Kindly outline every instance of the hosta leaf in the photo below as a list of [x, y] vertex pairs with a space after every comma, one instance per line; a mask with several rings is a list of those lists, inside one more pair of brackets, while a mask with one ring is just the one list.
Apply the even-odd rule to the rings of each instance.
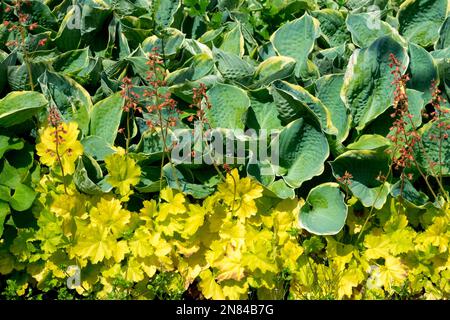
[[389, 160], [388, 156], [385, 152], [384, 148], [379, 148], [374, 150], [350, 150], [337, 157], [335, 160], [330, 162], [333, 172], [334, 177], [337, 179], [345, 175], [346, 172], [352, 175], [348, 187], [355, 197], [359, 199], [364, 206], [369, 207], [373, 206], [377, 209], [381, 209], [385, 202], [390, 191], [390, 186], [387, 182], [383, 183], [376, 179], [381, 176], [387, 176], [389, 169]]
[[[438, 176], [442, 174], [444, 176], [450, 176], [450, 139], [439, 138], [443, 135], [444, 129], [438, 127], [437, 123], [429, 122], [421, 128], [420, 132], [421, 134], [421, 139], [423, 148], [417, 145], [415, 148], [415, 157], [419, 165], [424, 168], [427, 174], [434, 176]], [[442, 121], [446, 125], [443, 127], [450, 125], [450, 120], [447, 119]], [[438, 164], [442, 162], [442, 166]]]
[[407, 72], [410, 76], [410, 80], [407, 84], [408, 87], [424, 93], [424, 98], [427, 102], [431, 97], [431, 86], [434, 80], [437, 80], [438, 76], [437, 67], [432, 57], [426, 50], [419, 46], [411, 42], [409, 45], [408, 51], [410, 59], [410, 63]]
[[273, 144], [279, 142], [279, 167], [275, 168], [276, 174], [281, 175], [288, 185], [295, 188], [300, 187], [302, 183], [309, 180], [313, 177], [321, 174], [324, 169], [324, 163], [329, 155], [329, 148], [325, 135], [315, 126], [310, 124], [303, 119], [297, 119], [287, 125], [280, 133], [279, 137], [271, 144], [271, 151], [276, 150]]
[[217, 65], [219, 72], [226, 78], [232, 80], [240, 80], [251, 77], [255, 72], [254, 68], [245, 61], [238, 56], [232, 53], [226, 52], [216, 48], [213, 48], [214, 59]]
[[43, 92], [52, 103], [54, 103], [60, 112], [64, 120], [69, 121], [76, 121], [83, 134], [87, 134], [89, 123], [89, 114], [92, 108], [92, 103], [90, 95], [82, 86], [72, 79], [66, 76], [60, 75], [52, 72], [46, 71], [38, 80]]
[[101, 194], [106, 193], [112, 190], [112, 186], [108, 184], [105, 180], [100, 181], [98, 184], [91, 180], [83, 162], [82, 158], [79, 158], [76, 170], [73, 176], [73, 180], [76, 186], [81, 192], [92, 195], [97, 195]]
[[324, 131], [329, 134], [336, 134], [337, 130], [333, 125], [331, 121], [331, 116], [330, 112], [322, 102], [317, 98], [310, 94], [307, 90], [300, 86], [289, 83], [285, 81], [275, 81], [272, 85], [274, 90], [273, 91], [274, 100], [276, 102], [280, 117], [283, 123], [288, 123], [295, 119], [305, 116], [317, 119]]
[[98, 102], [99, 103], [95, 104], [92, 110], [90, 128], [90, 134], [103, 138], [107, 143], [113, 145], [118, 131], [123, 110], [122, 111], [123, 103], [123, 98], [119, 92], [111, 96]]
[[339, 11], [331, 9], [322, 9], [324, 10], [314, 11], [310, 14], [320, 22], [320, 31], [324, 36], [330, 47], [338, 46], [350, 40], [350, 37], [345, 27], [345, 19], [342, 13]]
[[81, 18], [80, 16], [81, 10], [80, 6], [74, 6], [69, 10], [68, 10], [61, 23], [57, 34], [54, 40], [54, 42], [59, 49], [64, 52], [67, 51], [77, 49], [79, 45], [81, 37], [81, 29], [80, 31], [81, 23]]
[[301, 18], [288, 22], [282, 26], [272, 35], [270, 39], [276, 51], [280, 55], [294, 58], [297, 62], [295, 69], [295, 76], [300, 77], [302, 69], [306, 68], [308, 57], [314, 47], [315, 41], [320, 35], [319, 21], [306, 13]]
[[440, 30], [439, 33], [440, 36], [438, 41], [436, 44], [435, 48], [438, 49], [442, 49], [446, 48], [450, 46], [450, 16], [448, 17], [447, 17]]
[[28, 186], [24, 184], [21, 184], [17, 185], [11, 198], [9, 202], [12, 208], [17, 211], [24, 211], [30, 208], [37, 194], [33, 189]]
[[235, 86], [224, 84], [218, 84], [207, 91], [208, 98], [211, 104], [211, 109], [206, 109], [205, 112], [210, 124], [213, 128], [244, 129], [245, 123], [245, 118], [247, 110], [250, 105], [250, 101], [245, 91]]
[[142, 42], [142, 49], [146, 52], [151, 52], [155, 48], [162, 54], [168, 57], [175, 55], [182, 46], [185, 38], [184, 34], [178, 30], [173, 28], [165, 28], [164, 32], [160, 38], [154, 35], [147, 38]]
[[337, 128], [337, 139], [341, 142], [347, 138], [350, 128], [351, 121], [350, 116], [350, 111], [340, 97], [340, 92], [343, 84], [344, 76], [343, 74], [330, 74], [322, 77], [316, 81], [317, 93], [317, 97], [325, 106], [330, 112], [332, 125]]
[[300, 227], [306, 229], [308, 232], [319, 235], [332, 235], [336, 234], [344, 227], [347, 216], [348, 208], [344, 201], [344, 195], [340, 190], [338, 183], [324, 183], [312, 189], [309, 193], [305, 203], [301, 208], [299, 214], [299, 223]]
[[391, 144], [391, 141], [385, 137], [380, 135], [372, 134], [367, 134], [359, 137], [358, 140], [348, 145], [347, 148], [353, 150], [371, 150], [379, 148], [385, 148]]
[[392, 86], [393, 77], [391, 72], [389, 55], [393, 53], [403, 66], [407, 66], [409, 60], [405, 49], [390, 37], [382, 37], [372, 43], [368, 48], [357, 50], [353, 53], [345, 74], [343, 86], [341, 90], [341, 96], [345, 104], [350, 108], [353, 118], [353, 123], [358, 131], [362, 130], [367, 124], [388, 109], [392, 102], [393, 98], [394, 86]]
[[30, 118], [43, 108], [49, 104], [41, 93], [28, 91], [19, 91], [17, 92], [11, 92], [0, 101], [0, 127], [9, 127], [23, 122]]
[[277, 107], [272, 97], [266, 87], [258, 90], [248, 92], [251, 104], [251, 107], [247, 115], [247, 126], [256, 130], [261, 129], [271, 130], [272, 129], [278, 129], [282, 128], [280, 120], [278, 117], [278, 112]]
[[240, 57], [244, 56], [244, 38], [241, 31], [241, 27], [239, 23], [237, 23], [235, 27], [234, 27], [224, 35], [223, 41], [220, 47], [221, 50], [234, 54]]
[[366, 13], [351, 14], [347, 16], [346, 23], [348, 29], [351, 33], [353, 43], [359, 47], [362, 48], [368, 47], [371, 43], [380, 37], [385, 36], [390, 36], [398, 42], [405, 46], [406, 44], [405, 40], [400, 36], [397, 30], [387, 23], [380, 18], [376, 12]]
[[424, 47], [432, 45], [439, 39], [439, 30], [446, 17], [448, 9], [448, 0], [407, 0], [401, 4], [398, 14], [399, 28], [399, 32], [408, 40]]
[[102, 161], [109, 155], [115, 152], [111, 145], [104, 138], [99, 136], [91, 135], [81, 140], [83, 147], [84, 154], [91, 156], [96, 160]]
[[152, 8], [155, 20], [158, 25], [164, 28], [168, 27], [172, 24], [174, 17], [175, 12], [177, 11], [181, 4], [181, 0], [157, 0], [152, 2]]
[[289, 76], [293, 73], [296, 63], [295, 59], [287, 57], [281, 56], [273, 56], [275, 57], [270, 57], [261, 63], [257, 68], [255, 72], [255, 82], [252, 87], [259, 87], [267, 85], [276, 80], [283, 79]]
[[5, 202], [0, 200], [0, 237], [2, 236], [4, 229], [4, 222], [6, 218], [6, 216], [10, 213], [10, 209], [8, 204]]

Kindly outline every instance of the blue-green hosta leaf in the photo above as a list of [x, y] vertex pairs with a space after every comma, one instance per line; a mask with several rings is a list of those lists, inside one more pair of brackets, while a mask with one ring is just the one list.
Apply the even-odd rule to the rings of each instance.
[[52, 72], [46, 71], [38, 80], [42, 90], [47, 97], [47, 99], [55, 104], [60, 112], [64, 120], [77, 122], [82, 133], [86, 135], [88, 131], [89, 123], [89, 116], [92, 109], [92, 103], [90, 94], [78, 83], [69, 77]]
[[255, 72], [255, 82], [252, 87], [256, 88], [261, 87], [267, 85], [276, 80], [283, 79], [290, 76], [293, 72], [295, 67], [296, 62], [293, 58], [281, 56], [274, 56], [270, 57], [261, 63], [257, 68]]
[[123, 110], [122, 111], [123, 103], [123, 99], [119, 91], [118, 92], [102, 100], [95, 104], [92, 110], [91, 116], [90, 131], [90, 135], [98, 136], [104, 139], [108, 144], [113, 145], [118, 131]]
[[394, 86], [392, 85], [393, 77], [390, 66], [390, 53], [394, 54], [403, 66], [407, 66], [409, 61], [406, 49], [390, 37], [382, 37], [375, 41], [367, 48], [356, 50], [350, 59], [344, 78], [344, 82], [341, 92], [342, 99], [352, 113], [354, 125], [359, 132], [370, 122], [383, 113], [392, 104], [393, 98]]
[[439, 39], [435, 46], [435, 49], [442, 49], [450, 47], [450, 16], [448, 16], [442, 26], [439, 32]]
[[222, 43], [220, 47], [221, 50], [231, 53], [240, 57], [244, 56], [244, 38], [241, 31], [241, 27], [239, 23], [236, 23], [236, 24], [231, 30], [226, 33], [225, 34]]
[[58, 49], [64, 52], [72, 50], [77, 49], [80, 43], [81, 35], [81, 16], [80, 18], [81, 10], [81, 6], [74, 6], [68, 10], [64, 18], [60, 24], [59, 29], [54, 40], [54, 42]]
[[317, 93], [317, 97], [326, 107], [330, 111], [331, 121], [334, 126], [337, 130], [337, 139], [341, 142], [347, 138], [350, 128], [351, 120], [350, 115], [350, 111], [341, 99], [340, 92], [343, 84], [344, 76], [343, 74], [330, 74], [322, 77], [316, 81]]
[[[438, 176], [442, 174], [442, 176], [450, 176], [450, 139], [440, 139], [439, 137], [443, 135], [444, 130], [443, 128], [439, 129], [436, 123], [429, 122], [420, 129], [421, 139], [423, 148], [416, 145], [415, 152], [415, 158], [420, 166], [424, 169], [427, 174], [434, 176]], [[450, 125], [450, 120], [444, 120], [445, 125]], [[442, 166], [438, 164], [442, 162]]]
[[170, 164], [166, 164], [163, 168], [164, 177], [167, 182], [168, 186], [174, 189], [179, 190], [186, 194], [190, 195], [197, 199], [201, 199], [205, 198], [214, 192], [214, 188], [203, 184], [196, 184], [189, 181], [183, 173], [175, 167]]
[[269, 190], [276, 195], [276, 197], [283, 199], [292, 199], [295, 197], [295, 193], [294, 188], [292, 188], [286, 184], [286, 182], [282, 179], [280, 179], [267, 186], [268, 191]]
[[373, 206], [377, 209], [381, 209], [385, 202], [390, 191], [390, 185], [386, 182], [382, 183], [377, 180], [380, 176], [387, 176], [389, 169], [389, 160], [388, 156], [385, 152], [384, 147], [372, 150], [350, 150], [337, 157], [335, 160], [330, 162], [334, 177], [337, 179], [343, 176], [347, 172], [352, 175], [348, 187], [354, 196], [359, 199], [364, 206], [369, 207]]
[[408, 179], [404, 179], [404, 181], [399, 181], [393, 185], [391, 191], [391, 195], [396, 198], [396, 197], [400, 197], [408, 202], [408, 203], [417, 208], [423, 208], [428, 202], [429, 204], [429, 199], [427, 195], [422, 192], [417, 190]]
[[312, 13], [310, 14], [320, 22], [320, 30], [330, 47], [338, 46], [344, 43], [349, 42], [350, 37], [345, 27], [345, 19], [343, 15], [340, 11], [331, 9], [322, 9], [322, 10], [310, 12]]
[[390, 36], [405, 47], [407, 45], [406, 41], [401, 37], [396, 29], [384, 21], [383, 22], [375, 11], [371, 13], [366, 13], [350, 14], [347, 16], [346, 23], [348, 29], [351, 33], [353, 43], [359, 47], [362, 48], [368, 47], [371, 43], [380, 37], [385, 36]]
[[153, 35], [145, 39], [142, 43], [142, 49], [146, 52], [151, 52], [154, 48], [158, 48], [156, 50], [167, 57], [174, 56], [181, 48], [185, 39], [185, 35], [180, 31], [176, 29], [172, 28], [168, 28], [164, 30], [162, 38], [156, 37], [158, 36]]
[[390, 145], [391, 145], [391, 141], [385, 137], [380, 135], [374, 134], [366, 134], [359, 137], [358, 140], [348, 145], [347, 148], [353, 150], [372, 150], [380, 148], [385, 148]]
[[252, 77], [255, 71], [253, 67], [244, 60], [237, 55], [218, 49], [214, 47], [213, 50], [214, 59], [217, 65], [217, 68], [224, 78], [237, 81]]
[[310, 190], [305, 203], [301, 208], [299, 214], [299, 226], [311, 233], [318, 235], [333, 235], [339, 233], [342, 229], [344, 227], [348, 212], [348, 208], [344, 200], [344, 195], [340, 190], [338, 183], [324, 183]]
[[439, 30], [441, 26], [446, 18], [448, 10], [448, 0], [407, 0], [401, 4], [398, 14], [399, 28], [399, 32], [409, 41], [425, 47], [432, 45], [439, 39]]
[[408, 51], [410, 59], [410, 63], [407, 72], [410, 76], [410, 80], [407, 84], [408, 87], [424, 93], [424, 100], [429, 101], [431, 97], [431, 86], [434, 80], [437, 80], [438, 78], [437, 66], [432, 57], [426, 50], [419, 46], [411, 42], [409, 45]]
[[310, 54], [314, 47], [315, 41], [320, 35], [320, 22], [316, 19], [305, 13], [301, 18], [288, 22], [282, 26], [272, 35], [270, 39], [276, 51], [280, 55], [294, 58], [297, 62], [295, 69], [295, 75], [299, 78], [303, 69], [307, 68], [308, 55]]
[[170, 26], [173, 22], [175, 14], [181, 4], [181, 0], [156, 0], [151, 3], [155, 21], [160, 27], [166, 28]]
[[214, 128], [239, 129], [244, 129], [245, 125], [245, 118], [247, 110], [250, 105], [250, 100], [246, 92], [238, 87], [226, 84], [217, 84], [206, 92], [211, 104], [211, 109], [204, 109], [210, 125]]
[[272, 84], [273, 90], [273, 94], [278, 110], [280, 118], [283, 123], [288, 123], [300, 117], [306, 116], [317, 120], [320, 124], [325, 133], [336, 135], [337, 130], [333, 125], [331, 121], [331, 116], [330, 112], [324, 104], [317, 98], [310, 94], [307, 90], [300, 86], [289, 83], [285, 81], [276, 81]]
[[82, 157], [78, 161], [75, 173], [74, 172], [73, 179], [74, 183], [79, 190], [84, 193], [92, 195], [99, 195], [105, 193], [107, 193], [112, 190], [112, 186], [106, 182], [106, 179], [101, 180], [98, 184], [91, 180], [83, 162]]
[[98, 161], [102, 161], [109, 155], [115, 153], [115, 149], [112, 149], [112, 145], [107, 142], [104, 137], [91, 135], [82, 139], [80, 142], [82, 143], [83, 147], [84, 154], [92, 157]]
[[281, 175], [288, 185], [295, 188], [300, 187], [302, 183], [309, 180], [313, 177], [321, 174], [324, 169], [324, 163], [329, 155], [329, 147], [325, 136], [320, 129], [301, 118], [291, 122], [281, 131], [279, 136], [272, 142], [271, 148], [272, 152], [276, 150], [275, 143], [279, 143], [279, 167], [274, 166], [277, 175]]
[[10, 93], [2, 99], [0, 101], [0, 127], [9, 127], [23, 122], [30, 118], [43, 108], [49, 104], [41, 93], [28, 91], [15, 91]]
[[277, 107], [272, 97], [269, 92], [266, 88], [262, 88], [258, 90], [249, 91], [249, 95], [251, 106], [247, 116], [247, 125], [248, 127], [256, 130], [261, 129], [271, 130], [274, 129], [281, 129], [282, 127], [279, 117]]

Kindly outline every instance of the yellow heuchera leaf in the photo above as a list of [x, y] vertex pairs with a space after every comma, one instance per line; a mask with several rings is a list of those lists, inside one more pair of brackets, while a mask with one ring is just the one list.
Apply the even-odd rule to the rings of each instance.
[[216, 279], [219, 283], [224, 280], [231, 279], [239, 281], [244, 278], [244, 268], [242, 264], [242, 254], [239, 248], [237, 248], [230, 244], [228, 244], [225, 253], [223, 257], [215, 262], [213, 266], [218, 269]]
[[143, 258], [152, 255], [154, 252], [154, 248], [151, 242], [152, 236], [149, 230], [144, 225], [134, 231], [133, 237], [129, 240], [129, 244], [130, 250], [133, 255], [134, 256]]
[[[88, 258], [95, 264], [106, 258], [107, 259], [111, 258], [116, 250], [124, 250], [123, 245], [118, 246], [116, 241], [105, 227], [99, 226], [88, 226], [88, 227], [77, 230], [77, 241], [75, 245], [71, 250], [72, 254], [79, 256], [82, 258]], [[121, 259], [121, 255], [116, 257]]]
[[97, 225], [103, 227], [107, 230], [111, 232], [114, 236], [119, 236], [125, 229], [130, 220], [131, 215], [129, 211], [122, 209], [121, 202], [117, 199], [113, 198], [109, 199], [102, 198], [95, 207], [90, 210], [90, 220], [93, 225]]
[[241, 281], [231, 280], [227, 280], [221, 283], [222, 291], [226, 299], [233, 300], [240, 300], [247, 299], [248, 297], [248, 292], [249, 286], [246, 280], [245, 279]]
[[203, 208], [201, 207], [202, 206], [189, 204], [189, 216], [186, 220], [185, 222], [185, 226], [181, 234], [182, 238], [188, 239], [195, 234], [200, 227], [204, 224], [204, 220], [205, 212]]
[[385, 290], [390, 291], [393, 286], [401, 286], [405, 280], [407, 276], [407, 272], [405, 267], [402, 263], [400, 259], [392, 256], [387, 256], [385, 259], [385, 264], [379, 267], [378, 274], [378, 279], [380, 283], [384, 286]]
[[242, 219], [248, 218], [256, 214], [257, 210], [256, 204], [254, 200], [262, 196], [263, 189], [259, 184], [248, 177], [240, 179], [237, 169], [233, 169], [230, 174], [227, 174], [225, 183], [221, 183], [218, 187], [218, 191], [223, 200], [234, 210], [235, 215]]
[[83, 154], [83, 148], [81, 143], [77, 140], [79, 132], [78, 128], [78, 124], [74, 122], [62, 123], [54, 127], [50, 126], [40, 130], [39, 142], [36, 146], [37, 153], [40, 157], [41, 163], [50, 167], [60, 166], [59, 159], [61, 160], [62, 166], [65, 174], [72, 174], [75, 170], [75, 162], [79, 156]]
[[353, 288], [358, 286], [365, 278], [364, 273], [356, 266], [352, 266], [351, 268], [344, 270], [338, 284], [338, 298], [341, 299], [346, 296], [351, 297], [353, 292]]
[[105, 160], [105, 164], [108, 171], [107, 182], [112, 186], [117, 188], [121, 196], [128, 196], [131, 192], [131, 186], [137, 185], [140, 179], [141, 169], [131, 157], [126, 154], [119, 152], [106, 156]]
[[422, 251], [426, 251], [428, 246], [433, 246], [438, 248], [440, 253], [442, 253], [448, 250], [448, 248], [450, 237], [450, 225], [448, 219], [445, 217], [436, 217], [432, 225], [428, 227], [425, 231], [417, 236], [416, 241], [418, 249]]
[[144, 273], [142, 269], [141, 268], [141, 264], [134, 258], [130, 258], [132, 259], [128, 259], [125, 269], [125, 279], [128, 281], [134, 282], [138, 282], [144, 279]]
[[416, 235], [414, 231], [411, 230], [407, 229], [400, 229], [390, 234], [390, 243], [389, 247], [390, 251], [393, 255], [397, 255], [411, 251], [415, 249], [414, 243], [414, 239]]
[[364, 245], [367, 249], [364, 254], [367, 259], [376, 259], [384, 257], [389, 256], [389, 250], [390, 242], [388, 236], [385, 234], [381, 233], [381, 230], [375, 230], [373, 233], [366, 235], [364, 241]]
[[297, 261], [304, 251], [304, 249], [295, 241], [290, 240], [286, 242], [285, 243], [281, 249], [280, 255], [283, 266], [287, 268], [292, 271], [296, 270], [297, 265]]
[[224, 300], [225, 298], [222, 288], [216, 281], [213, 276], [212, 272], [208, 269], [206, 269], [200, 273], [200, 279], [199, 286], [203, 295], [208, 299], [219, 300]]

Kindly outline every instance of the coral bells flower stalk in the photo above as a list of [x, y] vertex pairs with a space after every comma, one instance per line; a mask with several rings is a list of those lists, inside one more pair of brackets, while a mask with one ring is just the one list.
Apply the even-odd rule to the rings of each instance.
[[[169, 163], [173, 166], [170, 156], [169, 148], [168, 141], [169, 128], [175, 127], [179, 117], [180, 111], [177, 107], [177, 102], [171, 96], [171, 92], [166, 88], [167, 84], [165, 80], [166, 70], [163, 66], [164, 62], [157, 50], [157, 48], [153, 48], [152, 52], [149, 52], [147, 64], [149, 68], [146, 79], [149, 85], [143, 94], [147, 101], [146, 110], [151, 114], [156, 116], [147, 120], [147, 126], [151, 129], [159, 132], [163, 145], [161, 164], [160, 187], [162, 189], [163, 169], [165, 159], [165, 155], [167, 152]], [[176, 174], [173, 175], [179, 187], [181, 188]]]
[[123, 110], [127, 115], [126, 125], [126, 133], [124, 132], [125, 128], [120, 128], [118, 131], [125, 134], [126, 146], [125, 150], [127, 155], [130, 144], [131, 140], [131, 133], [130, 122], [132, 123], [134, 120], [135, 113], [142, 113], [142, 109], [139, 105], [139, 100], [140, 96], [135, 92], [133, 90], [133, 84], [131, 79], [125, 76], [122, 80], [121, 91], [121, 95], [124, 99], [124, 103]]

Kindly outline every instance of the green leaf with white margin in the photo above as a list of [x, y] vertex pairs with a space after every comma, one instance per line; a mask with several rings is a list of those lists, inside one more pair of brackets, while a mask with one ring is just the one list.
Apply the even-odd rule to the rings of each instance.
[[321, 9], [323, 10], [314, 11], [310, 14], [320, 22], [320, 30], [330, 47], [334, 47], [342, 45], [342, 44], [350, 41], [350, 37], [346, 29], [345, 24], [345, 19], [341, 11], [330, 9]]
[[390, 186], [388, 182], [382, 183], [376, 179], [381, 175], [387, 176], [389, 169], [389, 157], [385, 152], [385, 148], [378, 148], [373, 150], [350, 150], [337, 157], [335, 160], [330, 162], [334, 177], [337, 179], [343, 176], [347, 172], [352, 175], [348, 187], [354, 196], [359, 199], [364, 206], [369, 207], [373, 206], [377, 209], [381, 209], [385, 202], [390, 191]]
[[[450, 176], [450, 140], [448, 139], [438, 138], [444, 134], [444, 128], [438, 128], [437, 123], [429, 122], [422, 127], [419, 131], [421, 138], [423, 148], [416, 145], [415, 152], [415, 158], [420, 166], [425, 170], [427, 174], [437, 177], [442, 173], [442, 176]], [[446, 126], [450, 125], [450, 119], [442, 121]], [[429, 164], [433, 163], [437, 164], [434, 166]], [[442, 166], [438, 164], [442, 162]]]
[[294, 58], [297, 62], [295, 69], [295, 75], [300, 78], [301, 71], [307, 67], [308, 56], [312, 51], [314, 47], [316, 39], [320, 36], [320, 22], [306, 13], [302, 17], [286, 23], [273, 33], [270, 39], [278, 55], [286, 56]]
[[329, 74], [331, 75], [326, 75], [320, 78], [316, 81], [316, 85], [317, 91], [316, 95], [329, 111], [331, 118], [332, 125], [337, 128], [337, 140], [341, 142], [347, 138], [350, 128], [351, 120], [350, 111], [341, 99], [340, 92], [343, 84], [344, 76], [343, 74]]
[[169, 27], [173, 22], [175, 13], [179, 8], [181, 4], [181, 0], [156, 0], [151, 2], [153, 14], [154, 14], [154, 18], [157, 24], [162, 27], [165, 28]]
[[[84, 193], [91, 195], [98, 195], [112, 191], [112, 186], [106, 182], [106, 178], [97, 183], [91, 180], [86, 169], [84, 164], [82, 158], [78, 158], [78, 162], [73, 178], [74, 183], [79, 190]], [[88, 160], [89, 161], [89, 157]]]
[[281, 56], [273, 56], [263, 61], [256, 69], [254, 78], [255, 82], [252, 86], [252, 88], [256, 88], [261, 87], [267, 85], [276, 80], [283, 79], [290, 76], [293, 72], [295, 67], [296, 62], [293, 58]]
[[390, 37], [381, 37], [375, 41], [367, 48], [355, 50], [350, 59], [344, 78], [344, 83], [341, 90], [341, 98], [347, 106], [352, 112], [353, 124], [359, 132], [369, 123], [384, 112], [393, 103], [393, 95], [395, 88], [392, 84], [393, 78], [390, 66], [390, 54], [393, 53], [403, 66], [407, 66], [409, 61], [406, 49]]
[[275, 194], [277, 198], [284, 199], [292, 199], [295, 197], [295, 193], [294, 189], [287, 185], [285, 181], [281, 179], [274, 182], [266, 188], [270, 191]]
[[274, 81], [272, 85], [273, 90], [272, 93], [279, 112], [280, 118], [284, 123], [288, 123], [293, 120], [306, 115], [314, 119], [315, 118], [320, 124], [323, 130], [328, 134], [334, 135], [337, 133], [337, 129], [332, 124], [330, 111], [327, 108], [319, 99], [309, 93], [307, 90], [300, 86], [288, 83], [287, 81]]
[[407, 72], [410, 76], [410, 81], [407, 82], [407, 87], [411, 88], [424, 93], [424, 99], [428, 102], [431, 98], [431, 88], [432, 82], [438, 79], [438, 75], [437, 66], [432, 57], [425, 49], [420, 46], [410, 42], [408, 49], [410, 59], [410, 63]]
[[235, 86], [219, 83], [207, 91], [207, 95], [211, 104], [211, 109], [205, 109], [205, 113], [209, 121], [209, 124], [214, 128], [240, 129], [244, 129], [245, 125], [245, 118], [247, 110], [250, 105], [250, 100], [245, 91]]
[[69, 77], [48, 71], [38, 78], [42, 91], [49, 101], [54, 103], [58, 108], [61, 113], [62, 117], [65, 121], [76, 121], [78, 124], [80, 129], [84, 135], [87, 135], [89, 124], [89, 116], [92, 109], [92, 103], [90, 93], [78, 83]]
[[225, 33], [222, 44], [220, 45], [220, 49], [227, 52], [234, 54], [240, 57], [244, 56], [244, 38], [242, 34], [241, 27], [239, 23], [236, 23], [236, 24], [231, 30], [226, 33]]
[[315, 176], [320, 175], [324, 170], [324, 163], [329, 155], [329, 148], [326, 137], [318, 127], [309, 123], [302, 118], [290, 123], [282, 130], [277, 138], [272, 141], [271, 148], [272, 152], [276, 152], [277, 148], [276, 144], [278, 143], [279, 165], [273, 163], [276, 174], [281, 175], [288, 185], [295, 188], [300, 187], [302, 183], [309, 180]]
[[439, 30], [447, 16], [449, 3], [448, 0], [407, 0], [401, 4], [397, 17], [399, 22], [399, 32], [409, 41], [425, 47], [433, 45], [439, 38]]
[[90, 131], [90, 135], [94, 135], [103, 138], [108, 144], [113, 145], [118, 131], [123, 110], [122, 108], [124, 102], [123, 98], [119, 92], [118, 92], [100, 101], [94, 105], [91, 115]]
[[338, 183], [324, 183], [310, 190], [305, 203], [301, 208], [299, 214], [299, 227], [305, 229], [312, 234], [321, 235], [333, 235], [339, 233], [342, 229], [344, 227], [348, 212], [348, 208], [344, 200], [344, 195], [340, 190]]
[[[175, 55], [182, 48], [185, 36], [182, 32], [174, 28], [166, 28], [162, 34], [162, 39], [154, 35], [146, 38], [142, 43], [142, 49], [146, 52], [152, 52], [153, 48], [157, 48], [159, 52], [167, 57], [171, 57]], [[164, 53], [161, 51], [164, 50]]]
[[0, 127], [9, 127], [26, 121], [40, 111], [40, 110], [48, 105], [47, 101], [41, 93], [28, 91], [15, 91], [10, 93], [0, 100]]
[[444, 49], [450, 47], [450, 16], [448, 16], [443, 24], [440, 29], [439, 34], [439, 39], [435, 46], [435, 50]]
[[346, 23], [348, 29], [351, 33], [352, 40], [354, 44], [361, 48], [367, 47], [375, 40], [383, 36], [391, 36], [395, 40], [405, 46], [408, 44], [393, 27], [379, 17], [377, 11], [374, 12], [366, 13], [350, 14], [347, 16]]

